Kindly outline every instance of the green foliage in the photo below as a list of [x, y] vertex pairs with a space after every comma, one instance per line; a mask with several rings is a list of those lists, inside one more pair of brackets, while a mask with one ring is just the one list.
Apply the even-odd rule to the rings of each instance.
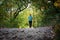
[[58, 22], [55, 26], [54, 30], [56, 34], [55, 36], [55, 40], [60, 40], [60, 24]]
[[17, 19], [19, 23], [19, 28], [28, 28], [29, 24], [28, 26], [29, 22], [28, 21], [28, 17], [31, 13], [31, 10], [28, 8], [24, 10], [25, 11], [20, 12], [18, 16], [17, 15]]
[[39, 9], [43, 6], [46, 6], [47, 4], [47, 0], [37, 0], [39, 1], [35, 0], [30, 0], [32, 1], [32, 5], [33, 5]]
[[[57, 22], [59, 18], [57, 18], [57, 15], [59, 17], [60, 13], [57, 13], [55, 7], [51, 4], [53, 3], [48, 4], [47, 1], [48, 0], [37, 0], [39, 1], [35, 0], [30, 0], [32, 1], [28, 0], [0, 0], [1, 4], [0, 2], [0, 24], [1, 28], [2, 26], [10, 28], [9, 27], [13, 28], [11, 27], [19, 27], [24, 28], [28, 27], [28, 17], [30, 13], [32, 14], [33, 18], [33, 27], [47, 26], [49, 26], [53, 25]], [[28, 3], [29, 3], [32, 2], [30, 7], [28, 9], [27, 6], [28, 8]], [[43, 9], [44, 11], [41, 10], [41, 7], [46, 7]], [[24, 9], [25, 9], [25, 10], [24, 11]]]
[[[0, 27], [5, 27], [10, 28], [15, 27], [19, 27], [18, 24], [18, 20], [16, 18], [19, 13], [20, 12], [24, 10], [28, 5], [29, 0], [28, 2], [28, 0], [0, 0]], [[15, 21], [14, 19], [15, 16]]]

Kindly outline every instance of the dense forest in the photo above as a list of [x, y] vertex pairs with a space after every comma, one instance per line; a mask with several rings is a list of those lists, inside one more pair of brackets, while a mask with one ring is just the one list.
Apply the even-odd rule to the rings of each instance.
[[[45, 27], [45, 26], [48, 26], [49, 27], [49, 26], [53, 26], [54, 27], [54, 30], [57, 34], [56, 36], [58, 36], [58, 34], [60, 34], [60, 7], [59, 4], [60, 4], [60, 0], [0, 0], [0, 28], [28, 28], [28, 16], [29, 16], [29, 14], [32, 14], [33, 17], [33, 27]], [[55, 39], [60, 40], [60, 39], [57, 39], [58, 37]], [[60, 36], [59, 36], [60, 37]]]

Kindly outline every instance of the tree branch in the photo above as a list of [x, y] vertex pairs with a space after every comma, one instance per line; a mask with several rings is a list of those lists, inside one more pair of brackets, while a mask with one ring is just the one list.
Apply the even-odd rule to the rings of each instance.
[[19, 7], [14, 14], [14, 19], [18, 16], [19, 12], [20, 12], [27, 8], [27, 7], [21, 10], [19, 10]]

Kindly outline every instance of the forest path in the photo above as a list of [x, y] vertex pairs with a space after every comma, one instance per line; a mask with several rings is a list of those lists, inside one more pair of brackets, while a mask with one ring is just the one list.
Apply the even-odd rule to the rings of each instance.
[[[45, 37], [46, 37], [46, 39], [50, 39], [53, 38], [53, 32], [52, 29], [50, 27], [39, 27], [39, 28], [21, 28], [21, 29], [20, 28], [4, 28], [4, 29], [0, 29], [0, 40], [45, 40]], [[50, 38], [50, 37], [52, 37]], [[47, 37], [46, 36], [47, 36]]]

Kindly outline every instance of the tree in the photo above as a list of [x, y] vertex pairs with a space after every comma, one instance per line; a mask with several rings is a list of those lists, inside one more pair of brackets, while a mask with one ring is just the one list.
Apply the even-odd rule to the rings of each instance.
[[[4, 26], [3, 25], [5, 26], [9, 24], [10, 26], [10, 24], [13, 25], [15, 23], [13, 21], [15, 20], [19, 13], [20, 12], [27, 8], [29, 2], [30, 4], [30, 1], [28, 0], [0, 0], [0, 18], [1, 20], [0, 25]], [[6, 20], [8, 23], [6, 25]], [[2, 22], [3, 20], [3, 24]], [[18, 23], [17, 22], [17, 24], [18, 24]]]

